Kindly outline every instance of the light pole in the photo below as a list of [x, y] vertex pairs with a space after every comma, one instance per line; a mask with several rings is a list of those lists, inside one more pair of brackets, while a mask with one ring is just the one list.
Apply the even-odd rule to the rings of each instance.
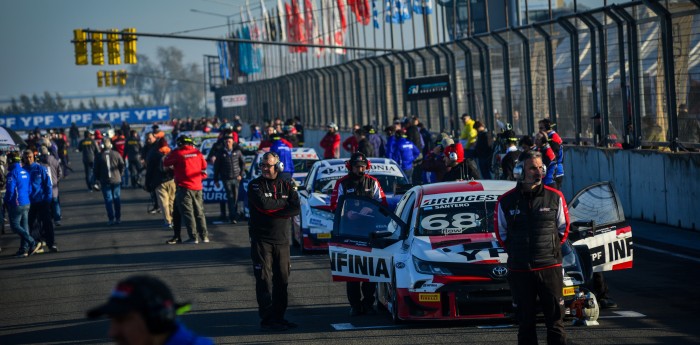
[[190, 9], [191, 12], [220, 17], [226, 18], [227, 22], [228, 34], [230, 35], [232, 31], [232, 29], [231, 24], [232, 26], [231, 19], [232, 17], [239, 14], [224, 15], [212, 12], [205, 11], [194, 9]]

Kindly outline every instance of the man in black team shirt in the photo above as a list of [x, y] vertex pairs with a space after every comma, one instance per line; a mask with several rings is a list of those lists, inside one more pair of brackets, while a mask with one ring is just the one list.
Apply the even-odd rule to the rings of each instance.
[[261, 330], [266, 331], [284, 331], [298, 326], [284, 319], [288, 301], [287, 292], [288, 279], [290, 272], [290, 239], [291, 217], [300, 214], [300, 201], [293, 180], [278, 178], [284, 168], [278, 155], [273, 152], [269, 152], [264, 155], [260, 164], [262, 175], [250, 182], [248, 195], [250, 208], [249, 233], [251, 240], [251, 256], [254, 267], [254, 274], [256, 281], [256, 294], [261, 320]]

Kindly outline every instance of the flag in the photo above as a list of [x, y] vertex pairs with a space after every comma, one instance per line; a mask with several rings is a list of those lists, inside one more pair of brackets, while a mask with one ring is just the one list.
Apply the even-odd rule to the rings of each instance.
[[379, 22], [378, 15], [377, 0], [372, 0], [372, 10], [373, 24], [375, 29], [379, 29]]
[[[344, 0], [336, 0], [336, 4], [333, 4], [333, 0], [328, 0], [327, 3], [330, 9], [329, 24], [329, 45], [344, 46], [344, 37], [347, 27], [347, 23], [345, 15], [345, 7]], [[336, 48], [335, 51], [338, 54], [344, 54], [346, 53], [345, 49], [340, 48]]]
[[278, 41], [283, 42], [287, 41], [287, 33], [286, 35], [287, 27], [287, 14], [285, 10], [286, 9], [281, 0], [277, 0], [278, 5], [277, 6], [277, 26], [279, 29], [279, 34]]
[[[304, 8], [305, 14], [305, 25], [307, 42], [315, 44], [323, 44], [323, 40], [318, 31], [318, 26], [317, 21], [314, 17], [314, 10], [312, 0], [305, 0], [305, 4]], [[322, 52], [322, 48], [318, 47], [314, 49], [316, 56], [320, 56]]]
[[228, 51], [227, 46], [225, 41], [218, 41], [217, 44], [219, 60], [220, 72], [221, 77], [225, 80], [230, 79], [230, 74], [228, 60], [229, 62]]
[[269, 30], [268, 34], [271, 41], [279, 41], [278, 22], [279, 18], [278, 17], [277, 8], [273, 7], [270, 13], [269, 26]]
[[407, 20], [411, 18], [411, 13], [408, 8], [404, 0], [386, 0], [385, 7], [385, 20], [387, 23], [402, 24]]
[[[433, 8], [432, 1], [430, 0], [413, 0], [413, 12], [417, 14], [431, 14], [433, 13]], [[425, 9], [425, 13], [424, 12]]]
[[355, 15], [356, 20], [364, 25], [368, 25], [370, 21], [369, 5], [368, 0], [348, 0], [348, 4], [352, 11]]
[[[259, 73], [261, 70], [263, 56], [261, 44], [251, 44], [248, 51], [249, 57], [248, 73], [251, 74], [255, 73]], [[262, 34], [259, 26], [254, 18], [251, 13], [248, 1], [246, 0], [246, 11], [248, 18], [249, 23], [247, 25], [249, 32], [249, 39], [256, 41], [260, 41], [262, 38]]]
[[[244, 75], [248, 75], [250, 70], [251, 62], [251, 43], [239, 43], [239, 71]], [[244, 25], [241, 28], [238, 35], [240, 39], [244, 39], [249, 40], [250, 36], [248, 27]]]
[[271, 40], [269, 34], [270, 29], [269, 24], [270, 26], [270, 20], [267, 9], [266, 8], [263, 0], [260, 0], [261, 8], [261, 15], [262, 21], [261, 25], [262, 29], [261, 30], [261, 34], [262, 40], [267, 41]]
[[[298, 1], [296, 0], [291, 0], [291, 9], [290, 32], [294, 32], [295, 43], [306, 43], [306, 38], [304, 30], [304, 20], [302, 16]], [[303, 46], [297, 46], [293, 48], [292, 52], [295, 52], [299, 53], [303, 52], [307, 52], [307, 47]]]

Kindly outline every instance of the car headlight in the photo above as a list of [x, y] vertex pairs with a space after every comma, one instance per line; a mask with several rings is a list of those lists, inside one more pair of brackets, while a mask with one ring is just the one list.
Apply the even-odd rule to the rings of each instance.
[[419, 259], [415, 256], [413, 256], [413, 261], [416, 271], [423, 274], [438, 275], [452, 275], [451, 271], [434, 263], [433, 263]]
[[311, 214], [312, 216], [330, 220], [333, 220], [334, 218], [334, 214], [330, 212], [318, 209], [312, 207], [310, 210], [311, 210]]

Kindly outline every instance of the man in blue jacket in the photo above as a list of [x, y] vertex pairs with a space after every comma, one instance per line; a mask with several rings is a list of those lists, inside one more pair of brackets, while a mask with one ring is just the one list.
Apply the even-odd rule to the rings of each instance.
[[413, 183], [412, 181], [413, 169], [414, 169], [413, 164], [415, 160], [421, 158], [421, 153], [419, 149], [407, 138], [406, 132], [402, 130], [400, 136], [399, 136], [395, 147], [399, 157], [399, 164], [409, 179], [409, 183]]
[[23, 168], [29, 173], [30, 193], [29, 192], [30, 206], [28, 216], [30, 230], [34, 225], [37, 220], [40, 224], [40, 229], [38, 238], [45, 240], [50, 251], [54, 252], [58, 251], [54, 241], [54, 228], [52, 216], [53, 213], [51, 208], [52, 196], [52, 181], [48, 169], [35, 161], [35, 156], [33, 150], [25, 150], [23, 154]]
[[10, 220], [10, 225], [13, 231], [19, 235], [21, 239], [20, 247], [15, 257], [21, 258], [35, 253], [41, 249], [41, 243], [34, 240], [29, 233], [28, 216], [30, 205], [30, 201], [29, 197], [30, 191], [30, 176], [20, 165], [21, 160], [18, 153], [13, 152], [8, 155], [8, 164], [9, 164], [4, 202], [7, 207]]
[[274, 152], [279, 156], [279, 160], [283, 167], [282, 172], [279, 174], [281, 179], [292, 180], [294, 172], [294, 164], [292, 159], [292, 155], [291, 148], [284, 143], [281, 139], [281, 134], [276, 133], [271, 136], [272, 141], [273, 141], [270, 147], [270, 152]]

